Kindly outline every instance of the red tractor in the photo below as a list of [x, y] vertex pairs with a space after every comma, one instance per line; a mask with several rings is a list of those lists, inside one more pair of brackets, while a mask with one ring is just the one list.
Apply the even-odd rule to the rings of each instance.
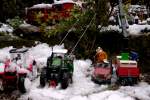
[[108, 62], [104, 62], [102, 63], [98, 63], [94, 64], [93, 68], [94, 67], [93, 75], [92, 73], [92, 79], [94, 82], [99, 84], [106, 83], [110, 84], [111, 82], [111, 78], [112, 74], [111, 76], [112, 71], [112, 67], [110, 63]]
[[12, 49], [11, 51], [10, 49], [11, 59], [7, 59], [3, 64], [1, 61], [0, 66], [0, 89], [3, 90], [10, 88], [8, 87], [18, 88], [22, 93], [26, 92], [25, 83], [24, 85], [25, 80], [27, 77], [31, 80], [33, 79], [34, 75], [37, 75], [34, 72], [35, 68], [33, 68], [37, 66], [35, 66], [36, 62], [28, 56], [27, 57], [27, 53], [28, 49]]

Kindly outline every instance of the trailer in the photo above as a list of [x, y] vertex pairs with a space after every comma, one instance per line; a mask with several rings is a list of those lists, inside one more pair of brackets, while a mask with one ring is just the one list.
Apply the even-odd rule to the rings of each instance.
[[117, 62], [116, 67], [117, 70], [116, 71], [118, 79], [118, 82], [122, 85], [132, 85], [137, 83], [139, 79], [140, 72], [138, 67], [137, 66], [137, 62], [135, 61], [127, 60], [129, 61], [121, 60]]
[[127, 52], [126, 55], [124, 52], [124, 56], [117, 56], [117, 60], [115, 65], [116, 69], [117, 79], [118, 79], [118, 83], [122, 85], [130, 85], [137, 84], [138, 80], [139, 80], [140, 72], [138, 64], [136, 60], [127, 59], [130, 58], [130, 57]]

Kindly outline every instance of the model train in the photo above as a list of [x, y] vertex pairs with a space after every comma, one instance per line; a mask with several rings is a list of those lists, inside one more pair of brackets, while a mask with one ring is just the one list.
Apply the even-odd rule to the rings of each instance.
[[73, 15], [71, 13], [76, 5], [78, 5], [75, 2], [71, 1], [59, 1], [61, 2], [56, 2], [52, 4], [41, 4], [33, 5], [32, 7], [26, 8], [26, 22], [30, 24], [35, 25], [40, 24], [45, 22], [46, 23], [50, 24], [54, 24], [60, 21], [60, 20], [69, 18]]

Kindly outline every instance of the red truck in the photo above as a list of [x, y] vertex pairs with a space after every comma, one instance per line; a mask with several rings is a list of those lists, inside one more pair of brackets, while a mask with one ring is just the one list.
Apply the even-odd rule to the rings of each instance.
[[100, 84], [105, 83], [109, 83], [107, 84], [111, 83], [111, 75], [112, 77], [111, 72], [112, 72], [111, 68], [112, 70], [111, 65], [108, 61], [107, 63], [105, 62], [101, 63], [97, 63], [93, 65], [94, 69], [92, 75], [92, 81], [94, 81], [96, 83]]

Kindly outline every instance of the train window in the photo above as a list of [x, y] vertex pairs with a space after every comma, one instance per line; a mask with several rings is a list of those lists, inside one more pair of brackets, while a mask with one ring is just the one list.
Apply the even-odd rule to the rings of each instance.
[[55, 10], [58, 11], [62, 11], [63, 7], [62, 4], [56, 4], [55, 6]]

